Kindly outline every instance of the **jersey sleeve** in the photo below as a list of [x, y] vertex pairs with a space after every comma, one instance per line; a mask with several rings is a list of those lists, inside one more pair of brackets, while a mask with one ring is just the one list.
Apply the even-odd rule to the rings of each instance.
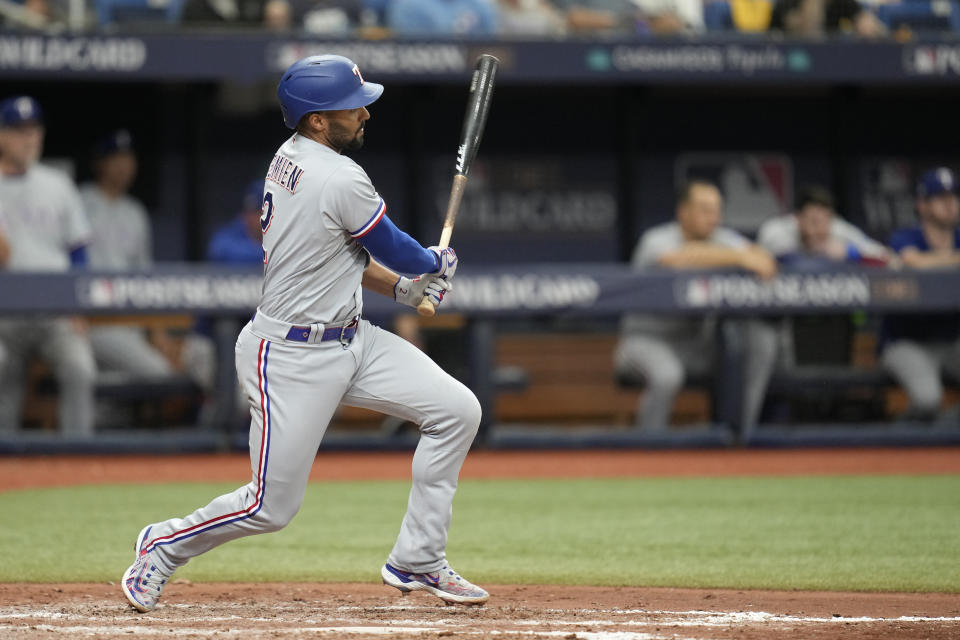
[[758, 230], [756, 244], [767, 250], [775, 256], [781, 256], [796, 251], [799, 245], [798, 231], [796, 223], [790, 218], [778, 217], [765, 221]]
[[672, 229], [668, 226], [662, 225], [648, 230], [641, 237], [632, 257], [632, 262], [635, 267], [642, 268], [656, 266], [660, 258], [665, 254], [675, 249], [679, 246], [674, 240]]
[[131, 205], [135, 212], [135, 216], [138, 226], [138, 238], [139, 246], [136, 255], [136, 264], [134, 266], [145, 268], [152, 266], [153, 262], [153, 255], [152, 232], [149, 216], [144, 206], [140, 203], [132, 200]]
[[337, 170], [327, 183], [326, 188], [329, 205], [329, 212], [354, 239], [361, 239], [380, 223], [386, 213], [386, 204], [377, 192], [366, 173], [356, 163], [352, 162]]
[[743, 249], [749, 246], [750, 242], [745, 236], [730, 228], [720, 227], [715, 232], [712, 241], [721, 246], [733, 249]]
[[854, 225], [839, 217], [834, 218], [836, 234], [839, 238], [847, 244], [849, 255], [854, 257], [850, 257], [851, 260], [857, 260], [864, 256], [875, 257], [881, 257], [886, 253], [885, 249], [882, 245], [871, 238], [864, 232]]
[[77, 189], [69, 179], [64, 178], [63, 186], [64, 192], [64, 247], [68, 252], [87, 245], [91, 242], [92, 233], [89, 219], [85, 211], [81, 197]]

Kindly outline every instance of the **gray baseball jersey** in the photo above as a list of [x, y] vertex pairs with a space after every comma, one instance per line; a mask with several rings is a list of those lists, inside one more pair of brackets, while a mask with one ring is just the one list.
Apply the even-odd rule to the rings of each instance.
[[[0, 175], [0, 231], [6, 235], [12, 251], [6, 269], [18, 271], [66, 271], [71, 267], [70, 252], [87, 244], [91, 231], [76, 188], [64, 172], [42, 165], [35, 165], [21, 175]], [[93, 386], [97, 372], [89, 342], [72, 328], [68, 320], [63, 318], [4, 318], [0, 323], [0, 340], [5, 343], [7, 354], [2, 373], [3, 383], [0, 387], [0, 430], [15, 427], [19, 421], [26, 365], [32, 355], [39, 352], [53, 365], [60, 387], [59, 429], [65, 434], [90, 436], [94, 428]]]
[[96, 184], [86, 184], [79, 190], [84, 208], [88, 215], [93, 232], [91, 241], [88, 247], [88, 263], [91, 269], [120, 270], [150, 267], [152, 263], [152, 242], [149, 218], [146, 210], [142, 204], [126, 194], [116, 199], [108, 199]]
[[[638, 269], [646, 269], [656, 267], [660, 258], [671, 251], [678, 249], [686, 242], [680, 225], [676, 222], [670, 222], [653, 227], [643, 234], [633, 254], [632, 265]], [[711, 329], [702, 318], [693, 317], [689, 318], [664, 316], [649, 314], [630, 314], [624, 318], [623, 329], [628, 332], [650, 333], [685, 339]], [[730, 248], [743, 248], [749, 245], [749, 240], [737, 232], [727, 228], [717, 227], [707, 242]]]
[[[774, 217], [767, 221], [759, 228], [756, 242], [777, 256], [795, 253], [801, 251], [801, 244], [797, 218], [792, 214]], [[831, 236], [855, 247], [862, 256], [881, 258], [887, 254], [887, 249], [881, 244], [868, 237], [863, 231], [841, 218], [835, 216], [831, 222], [830, 231]]]
[[61, 171], [42, 165], [35, 165], [21, 175], [0, 175], [0, 229], [7, 237], [12, 250], [7, 269], [21, 271], [64, 271], [70, 269], [70, 251], [88, 244], [90, 237], [90, 228], [77, 189], [69, 178]]
[[295, 134], [281, 147], [271, 163], [266, 176], [262, 222], [265, 260], [263, 294], [259, 309], [271, 318], [296, 324], [342, 321], [360, 314], [362, 309], [361, 278], [368, 259], [367, 253], [354, 239], [377, 222], [386, 210], [386, 206], [362, 168], [351, 159], [313, 140]]

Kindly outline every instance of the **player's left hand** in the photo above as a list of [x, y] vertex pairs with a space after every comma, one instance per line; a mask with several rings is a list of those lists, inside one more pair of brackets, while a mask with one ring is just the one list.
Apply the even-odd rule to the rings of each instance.
[[394, 287], [394, 297], [397, 302], [416, 308], [426, 296], [436, 308], [442, 302], [447, 291], [452, 290], [452, 283], [443, 276], [435, 274], [424, 274], [416, 278], [412, 279], [400, 276]]
[[452, 278], [456, 270], [458, 263], [458, 258], [453, 248], [449, 247], [441, 250], [438, 245], [427, 248], [436, 255], [438, 268], [432, 273], [448, 280]]

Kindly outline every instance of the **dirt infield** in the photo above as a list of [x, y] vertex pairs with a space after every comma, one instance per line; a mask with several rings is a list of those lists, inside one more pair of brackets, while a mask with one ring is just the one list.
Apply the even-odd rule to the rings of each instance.
[[[960, 447], [888, 449], [720, 450], [670, 451], [604, 451], [474, 452], [469, 455], [460, 478], [631, 477], [844, 474], [960, 474]], [[250, 476], [249, 459], [246, 454], [177, 456], [72, 456], [0, 457], [0, 490], [85, 484], [158, 483], [172, 481], [219, 481], [245, 483]], [[401, 453], [321, 453], [314, 465], [310, 480], [404, 479], [410, 476], [411, 454]], [[149, 477], [142, 474], [143, 468], [150, 468]]]
[[[425, 593], [402, 597], [386, 586], [365, 584], [195, 584], [177, 580], [167, 588], [162, 604], [152, 614], [138, 615], [127, 606], [117, 584], [0, 584], [0, 639], [153, 637], [270, 639], [277, 638], [465, 638], [599, 640], [759, 640], [788, 638], [877, 640], [911, 638], [960, 639], [960, 594], [887, 594], [539, 586], [488, 585], [493, 598], [485, 607], [446, 607]], [[470, 455], [462, 478], [521, 477], [960, 473], [960, 448], [929, 449], [860, 449], [783, 451], [577, 452], [478, 452]], [[70, 457], [0, 458], [0, 490], [96, 483], [126, 483], [148, 462], [151, 481], [232, 481], [241, 484], [249, 477], [248, 458], [240, 454], [178, 457]], [[329, 454], [319, 455], [312, 479], [409, 478], [410, 454]]]
[[960, 601], [953, 595], [868, 594], [536, 586], [489, 586], [493, 599], [484, 607], [444, 606], [432, 597], [421, 593], [402, 598], [392, 588], [367, 584], [174, 584], [167, 588], [163, 602], [152, 614], [137, 614], [127, 606], [117, 585], [0, 585], [0, 637], [12, 640], [67, 638], [169, 637], [186, 638], [344, 638], [362, 640], [386, 637], [404, 639], [459, 638], [620, 640], [833, 639], [955, 639], [960, 637]]

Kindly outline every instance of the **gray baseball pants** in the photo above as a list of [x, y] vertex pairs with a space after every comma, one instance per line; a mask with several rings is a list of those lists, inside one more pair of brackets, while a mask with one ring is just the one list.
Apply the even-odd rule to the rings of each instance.
[[[690, 374], [706, 374], [723, 375], [723, 372], [714, 372], [716, 348], [713, 332], [699, 332], [691, 335], [661, 335], [627, 334], [619, 341], [614, 357], [617, 370], [641, 376], [645, 382], [644, 391], [638, 403], [636, 426], [646, 431], [657, 432], [668, 428], [675, 398]], [[768, 329], [762, 320], [749, 319], [740, 321], [728, 321], [741, 336], [743, 346], [742, 387], [737, 390], [740, 394], [741, 414], [733, 418], [739, 420], [741, 430], [749, 431], [756, 425], [765, 395], [767, 383], [776, 360], [777, 350], [776, 332]]]
[[[389, 561], [398, 568], [419, 573], [439, 570], [445, 564], [445, 551], [459, 471], [479, 427], [480, 405], [471, 391], [437, 366], [429, 357], [408, 342], [363, 320], [352, 342], [343, 347], [337, 340], [306, 343], [285, 340], [289, 326], [259, 315], [241, 331], [236, 347], [236, 361], [239, 379], [251, 404], [250, 450], [252, 478], [249, 484], [219, 498], [185, 517], [153, 524], [141, 548], [153, 552], [158, 562], [170, 572], [192, 558], [235, 538], [283, 529], [299, 510], [315, 455], [330, 420], [340, 403], [381, 411], [418, 424], [422, 435], [412, 459], [412, 485], [407, 510]], [[322, 325], [311, 327], [311, 340], [322, 332]]]
[[956, 377], [960, 377], [960, 342], [935, 342], [925, 343], [909, 340], [899, 340], [885, 346], [881, 358], [884, 367], [908, 394], [910, 401], [910, 412], [918, 417], [934, 417], [940, 408], [944, 390], [940, 372], [945, 369]]
[[33, 354], [38, 354], [52, 366], [59, 388], [59, 428], [62, 435], [88, 437], [94, 433], [94, 387], [97, 371], [91, 347], [87, 337], [77, 332], [69, 318], [34, 318], [8, 319], [0, 321], [0, 340], [4, 347], [4, 360], [0, 377], [0, 431], [12, 432], [20, 428], [21, 412], [27, 367]]

